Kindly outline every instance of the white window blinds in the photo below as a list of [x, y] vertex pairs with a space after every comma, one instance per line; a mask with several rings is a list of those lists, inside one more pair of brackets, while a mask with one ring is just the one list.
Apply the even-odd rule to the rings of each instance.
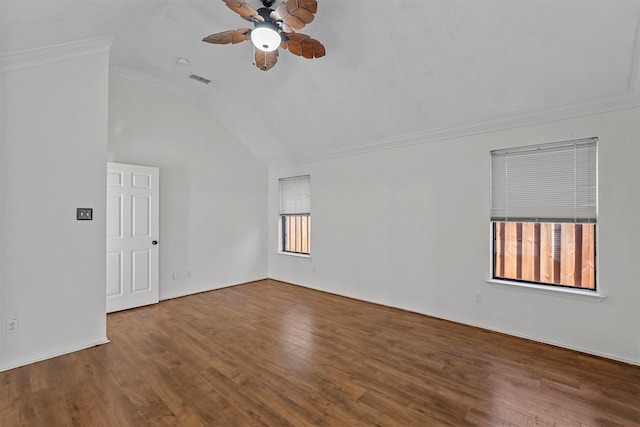
[[491, 220], [496, 221], [505, 221], [566, 222], [583, 223], [596, 222], [597, 212], [597, 137], [579, 140], [501, 150], [491, 151]]
[[279, 180], [280, 188], [280, 215], [289, 215], [310, 214], [310, 175], [305, 175], [303, 176], [299, 176], [286, 178], [282, 178]]

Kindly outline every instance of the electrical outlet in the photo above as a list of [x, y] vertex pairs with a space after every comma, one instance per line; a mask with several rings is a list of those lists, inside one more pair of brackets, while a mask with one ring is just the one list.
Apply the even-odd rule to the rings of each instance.
[[18, 332], [18, 318], [13, 318], [15, 319], [11, 319], [6, 322], [6, 334], [14, 334]]
[[76, 219], [79, 220], [92, 220], [92, 216], [93, 210], [92, 208], [77, 208], [76, 213]]
[[477, 293], [476, 291], [476, 302], [482, 302], [483, 298], [483, 296], [482, 292], [478, 291]]
[[176, 272], [173, 272], [173, 279], [175, 280], [180, 279], [180, 273]]

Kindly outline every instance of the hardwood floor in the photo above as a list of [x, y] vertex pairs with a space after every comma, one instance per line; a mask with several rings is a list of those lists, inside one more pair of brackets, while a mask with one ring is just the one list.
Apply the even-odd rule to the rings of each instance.
[[640, 368], [437, 319], [267, 280], [176, 299], [108, 316], [108, 335], [112, 343], [0, 373], [0, 426], [297, 426], [469, 426], [640, 426]]

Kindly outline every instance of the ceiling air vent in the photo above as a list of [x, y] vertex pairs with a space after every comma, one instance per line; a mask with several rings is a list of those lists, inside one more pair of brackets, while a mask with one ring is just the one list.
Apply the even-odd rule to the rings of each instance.
[[208, 79], [198, 75], [192, 74], [188, 77], [196, 81], [200, 82], [204, 84], [208, 84], [212, 81]]

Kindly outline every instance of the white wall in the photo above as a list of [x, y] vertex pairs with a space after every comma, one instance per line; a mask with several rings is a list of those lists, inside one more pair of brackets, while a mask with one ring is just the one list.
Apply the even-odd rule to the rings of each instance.
[[[163, 299], [258, 279], [267, 276], [324, 290], [540, 340], [640, 364], [640, 151], [639, 108], [470, 137], [268, 170], [197, 103], [142, 83], [114, 77], [108, 94], [108, 54], [101, 53], [1, 74], [0, 219], [0, 320], [19, 318], [21, 332], [11, 335], [0, 333], [0, 370], [105, 341], [105, 207], [105, 162], [110, 161], [158, 166], [161, 172], [161, 295]], [[599, 300], [489, 285], [489, 153], [490, 149], [591, 136], [599, 136], [599, 289], [608, 298]], [[277, 178], [311, 173], [313, 221], [312, 259], [276, 255]], [[75, 222], [75, 207], [94, 207], [94, 222]], [[484, 293], [483, 303], [474, 302], [477, 290]], [[181, 280], [172, 280], [173, 271], [181, 273]]]
[[[640, 108], [526, 127], [457, 139], [271, 169], [269, 181], [269, 277], [351, 297], [406, 309], [635, 363], [640, 363], [640, 126]], [[556, 292], [543, 292], [487, 283], [490, 273], [490, 252], [489, 200], [490, 174], [489, 151], [493, 149], [595, 136], [599, 138], [599, 181], [598, 290], [607, 297], [600, 299], [571, 296]], [[278, 177], [311, 174], [312, 208], [312, 257], [308, 259], [277, 254]], [[483, 303], [475, 302], [476, 292], [483, 292]]]
[[[105, 291], [105, 171], [107, 139], [108, 51], [102, 51], [73, 59], [1, 73], [0, 116], [1, 120], [0, 197], [1, 204], [0, 233], [0, 317], [2, 324], [0, 335], [0, 370], [6, 369], [93, 345], [106, 341]], [[75, 221], [76, 207], [90, 207], [94, 209], [94, 221]], [[4, 333], [5, 321], [12, 318], [19, 319], [19, 333], [8, 335]]]
[[[164, 299], [265, 278], [267, 274], [267, 208], [268, 168], [227, 132], [208, 110], [194, 100], [172, 94], [151, 85], [120, 77], [112, 77], [110, 88], [108, 161], [160, 167], [160, 298]], [[173, 280], [173, 272], [180, 273], [180, 279]], [[187, 270], [191, 271], [191, 277], [186, 277]]]

